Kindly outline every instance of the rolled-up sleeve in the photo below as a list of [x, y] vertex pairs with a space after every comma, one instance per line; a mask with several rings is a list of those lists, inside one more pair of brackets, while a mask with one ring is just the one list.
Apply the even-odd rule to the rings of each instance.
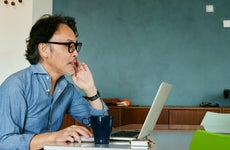
[[83, 120], [93, 115], [108, 115], [108, 108], [102, 99], [103, 109], [101, 110], [99, 110], [92, 107], [86, 99], [82, 97], [82, 95], [78, 93], [76, 97], [76, 93], [74, 97], [75, 97], [75, 98], [72, 103], [72, 105], [71, 105], [69, 110], [69, 114], [75, 118], [75, 119], [84, 124], [87, 124], [83, 122]]

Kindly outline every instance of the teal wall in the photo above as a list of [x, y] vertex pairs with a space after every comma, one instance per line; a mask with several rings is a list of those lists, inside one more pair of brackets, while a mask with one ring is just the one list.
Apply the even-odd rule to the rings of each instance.
[[[95, 82], [103, 97], [117, 97], [121, 99], [126, 98], [132, 99], [132, 105], [150, 105], [161, 81], [165, 81], [173, 84], [173, 88], [166, 105], [175, 106], [197, 106], [203, 101], [216, 102], [223, 106], [230, 106], [230, 99], [223, 99], [223, 89], [230, 88], [230, 29], [223, 28], [222, 23], [223, 19], [230, 19], [230, 0], [127, 0], [53, 0], [53, 12], [74, 16], [78, 22], [77, 24], [80, 34], [79, 40], [84, 44], [79, 56], [79, 59], [88, 63], [94, 75]], [[214, 4], [215, 13], [205, 13], [205, 4]]]

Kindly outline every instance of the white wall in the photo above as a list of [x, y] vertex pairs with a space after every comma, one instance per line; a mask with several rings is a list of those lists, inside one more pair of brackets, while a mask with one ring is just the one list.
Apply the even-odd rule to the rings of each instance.
[[43, 14], [52, 14], [52, 0], [23, 0], [23, 2], [19, 3], [15, 0], [16, 5], [14, 6], [9, 4], [5, 6], [4, 1], [0, 1], [0, 44], [0, 85], [4, 81], [6, 77], [13, 73], [26, 67], [29, 65], [28, 61], [24, 57], [26, 46], [26, 39], [28, 36], [31, 28], [34, 22]]

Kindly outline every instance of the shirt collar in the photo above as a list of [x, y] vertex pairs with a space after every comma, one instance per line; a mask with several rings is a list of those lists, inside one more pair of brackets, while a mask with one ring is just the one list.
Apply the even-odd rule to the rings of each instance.
[[[48, 75], [49, 77], [49, 75], [42, 65], [40, 64], [42, 63], [36, 63], [38, 64], [31, 65], [31, 69], [34, 74], [39, 74]], [[65, 77], [66, 76], [64, 76], [60, 77], [60, 79], [58, 81], [60, 85], [61, 83], [61, 86], [65, 87], [67, 85], [67, 81]]]
[[32, 72], [36, 74], [48, 74], [40, 63], [36, 63], [38, 64], [31, 65]]

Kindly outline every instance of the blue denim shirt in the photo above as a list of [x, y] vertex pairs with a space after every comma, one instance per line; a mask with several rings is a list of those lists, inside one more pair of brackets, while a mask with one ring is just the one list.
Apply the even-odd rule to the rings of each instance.
[[59, 130], [62, 124], [65, 112], [74, 117], [78, 121], [82, 122], [82, 119], [86, 118], [92, 115], [98, 115], [107, 114], [107, 108], [103, 102], [104, 110], [97, 110], [91, 107], [87, 101], [82, 96], [77, 90], [72, 83], [68, 82], [64, 76], [58, 80], [53, 96], [50, 96], [51, 82], [50, 77], [44, 69], [40, 63], [37, 64], [29, 66], [29, 67], [14, 74], [9, 77], [4, 81], [0, 87], [0, 150], [25, 150], [29, 149], [29, 145], [32, 138], [37, 134], [46, 132], [50, 132]]

